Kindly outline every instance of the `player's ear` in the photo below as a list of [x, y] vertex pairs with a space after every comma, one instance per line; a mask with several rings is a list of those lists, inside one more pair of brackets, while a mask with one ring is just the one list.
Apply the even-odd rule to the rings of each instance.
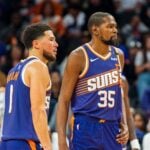
[[97, 36], [99, 34], [98, 31], [98, 27], [94, 25], [93, 27], [92, 25], [92, 33]]
[[32, 43], [33, 48], [35, 49], [39, 49], [39, 45], [40, 47], [39, 42], [38, 40], [33, 40]]

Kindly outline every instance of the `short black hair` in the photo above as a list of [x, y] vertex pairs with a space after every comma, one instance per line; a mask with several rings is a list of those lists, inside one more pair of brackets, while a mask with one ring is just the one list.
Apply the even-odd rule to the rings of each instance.
[[91, 29], [93, 25], [99, 26], [99, 25], [103, 23], [104, 20], [102, 19], [105, 17], [110, 16], [112, 15], [106, 12], [97, 12], [93, 14], [92, 14], [89, 19], [88, 22], [88, 29], [91, 34]]
[[50, 30], [51, 30], [51, 27], [49, 25], [41, 23], [36, 23], [34, 24], [29, 25], [23, 30], [22, 35], [22, 41], [24, 45], [27, 49], [30, 49], [32, 46], [32, 41], [40, 37], [41, 36], [43, 36], [45, 31]]

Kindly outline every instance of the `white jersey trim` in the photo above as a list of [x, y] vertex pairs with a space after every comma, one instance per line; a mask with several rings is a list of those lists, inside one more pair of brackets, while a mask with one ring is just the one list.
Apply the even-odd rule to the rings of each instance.
[[111, 56], [111, 52], [110, 49], [111, 51], [111, 46], [109, 46], [109, 53], [105, 56], [103, 56], [98, 53], [91, 47], [89, 43], [86, 43], [86, 44], [92, 53], [93, 53], [98, 57], [104, 60], [106, 60]]
[[[25, 71], [28, 65], [29, 65], [35, 62], [39, 62], [43, 65], [45, 66], [43, 67], [47, 67], [46, 64], [43, 63], [39, 58], [34, 56], [31, 56], [26, 59], [33, 58], [37, 58], [35, 59], [34, 59], [25, 65], [23, 68], [21, 75], [22, 80], [25, 86], [26, 85], [28, 87], [30, 87], [26, 84], [25, 80], [25, 76], [24, 78], [25, 74]], [[51, 83], [50, 86], [51, 88]]]

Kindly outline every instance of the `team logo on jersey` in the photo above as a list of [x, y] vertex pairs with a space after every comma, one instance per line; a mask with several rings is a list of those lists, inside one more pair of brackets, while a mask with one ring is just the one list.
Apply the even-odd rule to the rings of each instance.
[[88, 87], [87, 88], [89, 92], [91, 92], [97, 89], [99, 89], [111, 86], [117, 84], [119, 81], [119, 73], [117, 69], [113, 70], [112, 70], [109, 72], [104, 73], [92, 78], [88, 79], [87, 82]]
[[91, 58], [90, 61], [91, 62], [93, 62], [99, 59], [100, 58], [93, 58], [95, 59]]
[[117, 58], [113, 57], [111, 57], [112, 62], [113, 61], [117, 61]]

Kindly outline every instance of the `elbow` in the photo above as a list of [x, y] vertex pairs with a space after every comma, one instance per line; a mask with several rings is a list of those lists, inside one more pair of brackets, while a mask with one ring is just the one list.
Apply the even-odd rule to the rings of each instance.
[[32, 117], [35, 118], [39, 118], [40, 114], [46, 114], [46, 112], [45, 108], [44, 108], [40, 107], [42, 108], [31, 108]]

